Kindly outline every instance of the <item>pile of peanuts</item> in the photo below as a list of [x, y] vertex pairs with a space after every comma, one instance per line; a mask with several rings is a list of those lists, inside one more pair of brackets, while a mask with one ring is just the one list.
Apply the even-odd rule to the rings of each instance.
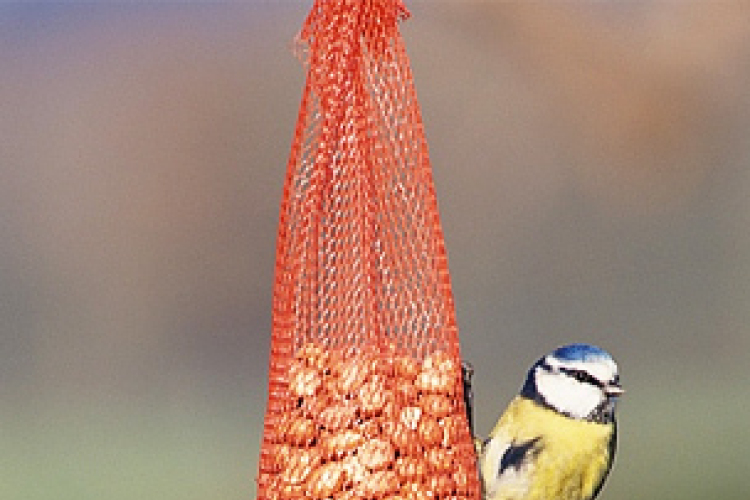
[[469, 498], [475, 495], [476, 477], [473, 452], [466, 419], [457, 395], [460, 365], [445, 353], [435, 352], [419, 362], [411, 357], [365, 351], [347, 355], [344, 351], [307, 344], [298, 350], [289, 368], [288, 393], [293, 402], [291, 411], [279, 417], [271, 432], [271, 464], [261, 477], [264, 492], [261, 496], [271, 500], [312, 499], [368, 499], [413, 500]]

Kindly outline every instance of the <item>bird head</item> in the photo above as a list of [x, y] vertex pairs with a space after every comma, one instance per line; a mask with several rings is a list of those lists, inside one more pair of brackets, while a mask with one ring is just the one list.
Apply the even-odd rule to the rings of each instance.
[[529, 370], [526, 381], [521, 391], [521, 395], [537, 402], [557, 412], [576, 419], [604, 423], [613, 422], [616, 399], [625, 392], [620, 385], [617, 365], [611, 356], [601, 348], [586, 344], [573, 344], [560, 347], [538, 360]]

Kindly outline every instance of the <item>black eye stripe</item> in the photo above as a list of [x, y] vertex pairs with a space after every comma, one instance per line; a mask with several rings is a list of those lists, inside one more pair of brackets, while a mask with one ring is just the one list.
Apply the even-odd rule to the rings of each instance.
[[582, 370], [560, 367], [559, 371], [571, 377], [580, 382], [587, 383], [603, 389], [604, 384], [600, 381], [587, 372]]
[[[559, 366], [556, 370], [582, 383], [587, 383], [599, 388], [603, 388], [605, 384], [584, 370]], [[548, 372], [552, 372], [557, 371], [545, 360], [540, 363], [539, 367]]]

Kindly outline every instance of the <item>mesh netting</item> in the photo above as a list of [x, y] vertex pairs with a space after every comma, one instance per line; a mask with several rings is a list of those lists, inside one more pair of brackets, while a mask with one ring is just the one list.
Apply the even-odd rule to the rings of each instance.
[[397, 495], [409, 498], [479, 498], [474, 453], [463, 401], [458, 337], [444, 245], [422, 122], [405, 49], [396, 24], [409, 14], [397, 0], [317, 0], [300, 31], [300, 44], [307, 74], [281, 205], [274, 294], [269, 393], [260, 460], [258, 499], [280, 500], [288, 498], [380, 498]]

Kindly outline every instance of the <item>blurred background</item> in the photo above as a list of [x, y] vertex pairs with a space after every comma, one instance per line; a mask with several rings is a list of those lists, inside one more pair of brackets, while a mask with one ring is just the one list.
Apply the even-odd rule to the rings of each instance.
[[[252, 499], [265, 408], [275, 244], [282, 184], [304, 78], [291, 44], [312, 2], [2, 3], [0, 15], [0, 499]], [[449, 255], [463, 353], [474, 365], [478, 429], [484, 434], [519, 387], [530, 363], [556, 345], [573, 341], [595, 342], [616, 355], [627, 391], [620, 408], [621, 438], [616, 470], [600, 498], [739, 499], [747, 496], [750, 319], [750, 5], [745, 2], [429, 2], [407, 1], [413, 17], [402, 25], [423, 113]]]

